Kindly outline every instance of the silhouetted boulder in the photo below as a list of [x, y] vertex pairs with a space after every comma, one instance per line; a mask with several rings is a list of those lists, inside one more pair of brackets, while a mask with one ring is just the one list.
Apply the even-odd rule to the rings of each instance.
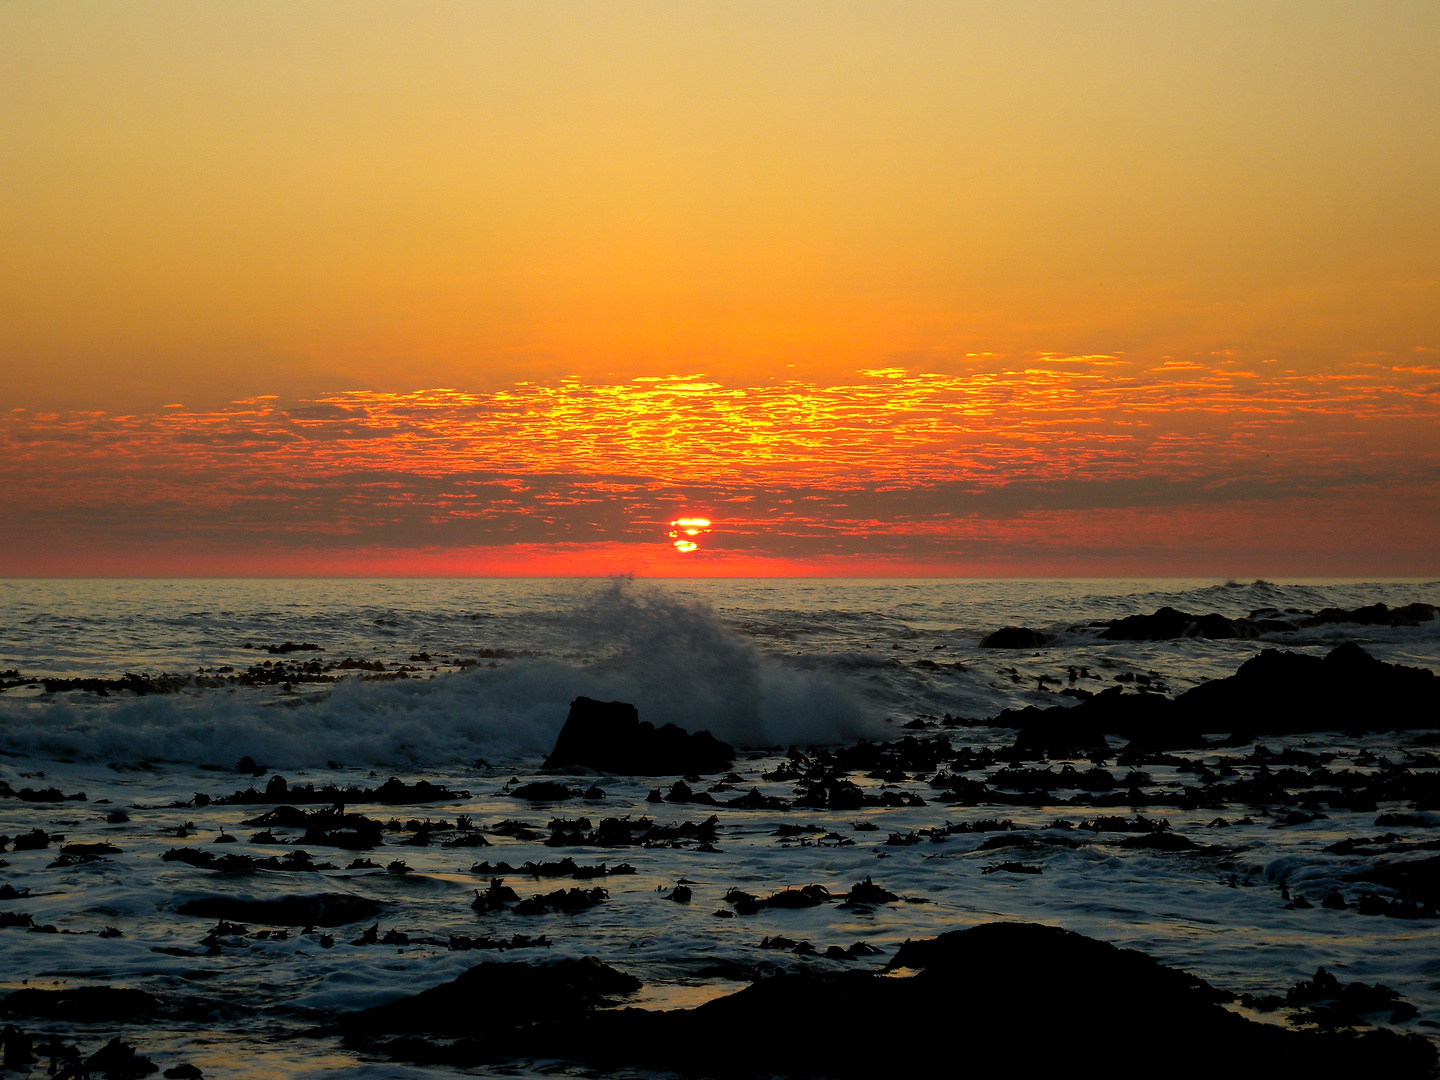
[[734, 758], [734, 749], [704, 731], [691, 734], [671, 723], [657, 729], [649, 723], [640, 721], [635, 706], [620, 702], [602, 702], [579, 696], [572, 703], [568, 717], [543, 767], [554, 770], [582, 767], [623, 775], [690, 775], [728, 770]]
[[1042, 632], [1026, 627], [1006, 626], [984, 637], [979, 644], [981, 648], [1002, 649], [1025, 649], [1043, 647], [1050, 641], [1050, 637]]

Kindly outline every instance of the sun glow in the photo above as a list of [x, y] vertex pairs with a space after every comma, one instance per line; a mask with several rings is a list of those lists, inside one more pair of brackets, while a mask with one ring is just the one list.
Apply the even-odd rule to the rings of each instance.
[[697, 517], [693, 518], [682, 518], [671, 521], [668, 535], [679, 552], [688, 554], [699, 549], [698, 542], [689, 538], [702, 536], [710, 531], [711, 523], [709, 519]]

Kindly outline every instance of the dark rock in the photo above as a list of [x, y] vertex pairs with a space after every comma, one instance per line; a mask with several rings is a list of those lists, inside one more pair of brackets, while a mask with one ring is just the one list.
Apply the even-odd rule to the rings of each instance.
[[873, 882], [868, 874], [864, 881], [855, 883], [845, 898], [845, 902], [850, 905], [863, 904], [882, 904], [899, 902], [900, 897]]
[[1129, 750], [1185, 749], [1205, 747], [1204, 734], [1227, 730], [1244, 740], [1265, 734], [1290, 735], [1330, 731], [1371, 731], [1440, 727], [1440, 677], [1426, 669], [1383, 663], [1353, 643], [1343, 644], [1322, 657], [1269, 649], [1245, 662], [1233, 675], [1196, 686], [1173, 700], [1155, 693], [1128, 693], [1115, 686], [1074, 706], [1007, 710], [992, 720], [995, 725], [1022, 728], [1016, 748], [1093, 744], [1105, 734], [1117, 734], [1131, 740]]
[[87, 844], [79, 843], [70, 843], [62, 846], [62, 854], [73, 856], [106, 856], [121, 853], [122, 849], [107, 843], [100, 842]]
[[241, 805], [286, 803], [329, 804], [378, 803], [392, 805], [409, 805], [436, 802], [457, 802], [469, 797], [467, 792], [453, 790], [422, 780], [408, 785], [393, 777], [375, 789], [354, 786], [340, 787], [331, 783], [317, 787], [312, 783], [292, 787], [283, 777], [273, 776], [263, 792], [252, 788], [212, 800], [215, 805]]
[[518, 915], [535, 915], [556, 912], [572, 914], [598, 905], [608, 899], [608, 891], [602, 888], [597, 887], [590, 889], [573, 888], [566, 890], [559, 890], [546, 894], [537, 894], [516, 904], [512, 910]]
[[1123, 848], [1161, 851], [1168, 852], [1190, 852], [1207, 850], [1206, 845], [1199, 844], [1179, 834], [1166, 831], [1158, 831], [1145, 834], [1129, 836], [1119, 842], [1118, 846]]
[[203, 1080], [204, 1073], [197, 1067], [189, 1063], [183, 1063], [163, 1071], [163, 1076], [168, 1080]]
[[1135, 615], [1111, 621], [1100, 636], [1109, 640], [1144, 641], [1169, 640], [1184, 637], [1197, 637], [1213, 639], [1255, 638], [1260, 631], [1249, 619], [1232, 620], [1217, 614], [1195, 615], [1166, 606], [1149, 615]]
[[148, 1058], [137, 1056], [133, 1047], [123, 1043], [117, 1036], [86, 1060], [84, 1068], [90, 1073], [102, 1073], [113, 1080], [131, 1080], [158, 1071], [158, 1067]]
[[1440, 908], [1440, 856], [1416, 860], [1388, 862], [1344, 875], [1341, 880], [1375, 884], [1395, 890], [1401, 899]]
[[1006, 626], [984, 637], [979, 643], [980, 647], [994, 649], [1029, 649], [1043, 647], [1051, 640], [1048, 635], [1027, 627]]
[[795, 909], [817, 906], [832, 900], [828, 890], [816, 883], [797, 889], [785, 889], [763, 899], [736, 888], [729, 889], [724, 897], [725, 901], [733, 906], [738, 915], [753, 915], [766, 908]]
[[[1436, 1050], [1424, 1037], [1381, 1031], [1361, 1035], [1295, 1031], [1250, 1021], [1221, 1007], [1228, 996], [1185, 972], [1162, 966], [1147, 956], [1055, 928], [1011, 923], [985, 925], [902, 946], [888, 968], [921, 968], [912, 978], [889, 978], [865, 970], [780, 973], [694, 1009], [665, 1012], [595, 1007], [636, 986], [635, 980], [588, 960], [595, 973], [564, 971], [559, 966], [480, 965], [450, 984], [348, 1017], [340, 1025], [351, 1047], [424, 1063], [472, 1066], [509, 1059], [580, 1061], [603, 1072], [660, 1069], [695, 1076], [781, 1075], [862, 1080], [898, 1075], [929, 1075], [936, 1070], [936, 1043], [920, 1034], [943, 1032], [953, 1046], [1011, 1047], [1019, 1075], [1069, 1074], [1098, 1031], [1124, 1031], [1123, 1060], [1185, 1080], [1211, 1080], [1218, 1073], [1247, 1080], [1289, 1075], [1425, 1077], [1436, 1063]], [[913, 1038], [837, 1038], [835, 1024], [866, 1019], [902, 1020]], [[1054, 1007], [1028, 1008], [1040, 987]]]
[[1364, 1016], [1388, 1012], [1390, 1022], [1395, 1023], [1414, 1018], [1419, 1012], [1391, 988], [1382, 984], [1343, 983], [1321, 966], [1311, 980], [1301, 980], [1286, 993], [1286, 1004], [1306, 1007], [1296, 1020], [1317, 1023], [1324, 1027], [1365, 1025]]
[[519, 901], [519, 897], [514, 890], [504, 885], [500, 878], [493, 878], [486, 892], [482, 893], [476, 890], [475, 897], [471, 904], [472, 909], [483, 914], [495, 911], [503, 910], [506, 903], [514, 903]]
[[572, 789], [562, 783], [551, 781], [538, 781], [527, 784], [515, 789], [510, 793], [515, 797], [531, 801], [557, 802], [579, 797], [582, 793], [577, 789]]
[[1327, 608], [1301, 619], [1297, 625], [1305, 628], [1330, 624], [1380, 625], [1387, 626], [1416, 626], [1434, 619], [1438, 609], [1431, 605], [1417, 602], [1392, 609], [1381, 603], [1350, 610], [1335, 608]]
[[620, 702], [604, 703], [580, 696], [572, 702], [568, 718], [544, 767], [555, 770], [582, 767], [623, 775], [689, 775], [727, 771], [734, 759], [734, 750], [705, 731], [690, 734], [671, 723], [659, 728], [639, 720], [635, 706]]
[[342, 1020], [338, 1026], [351, 1040], [362, 1043], [384, 1033], [429, 1033], [481, 1037], [542, 1021], [552, 1023], [580, 1017], [591, 1006], [608, 1003], [609, 998], [637, 991], [642, 985], [636, 978], [591, 958], [533, 965], [517, 962], [477, 964], [452, 981], [416, 995], [364, 1010]]
[[6, 1025], [0, 1031], [0, 1050], [3, 1050], [3, 1058], [0, 1058], [0, 1071], [14, 1070], [18, 1072], [23, 1069], [28, 1072], [28, 1066], [38, 1060], [34, 1052], [32, 1040], [23, 1030], [13, 1025]]
[[274, 900], [249, 900], [231, 897], [215, 897], [194, 900], [181, 904], [177, 910], [180, 914], [282, 926], [312, 926], [335, 927], [371, 918], [385, 910], [386, 905], [366, 898], [343, 894], [326, 893], [310, 896], [292, 896]]
[[26, 988], [13, 991], [0, 1002], [0, 1010], [10, 1015], [40, 1017], [48, 1019], [85, 1023], [113, 1021], [130, 1021], [149, 1018], [161, 1009], [161, 1001], [145, 991], [105, 986], [83, 986], [61, 990]]
[[757, 788], [753, 787], [747, 794], [725, 801], [722, 805], [731, 808], [749, 810], [784, 810], [789, 808], [788, 802], [783, 798], [763, 795]]

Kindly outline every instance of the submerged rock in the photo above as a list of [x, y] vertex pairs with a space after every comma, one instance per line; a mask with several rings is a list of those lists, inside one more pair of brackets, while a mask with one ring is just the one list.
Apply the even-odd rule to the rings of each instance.
[[567, 719], [543, 768], [554, 770], [582, 767], [623, 775], [694, 775], [728, 770], [734, 758], [734, 749], [704, 731], [691, 734], [671, 723], [659, 728], [639, 720], [635, 706], [621, 702], [601, 702], [582, 696], [573, 700]]

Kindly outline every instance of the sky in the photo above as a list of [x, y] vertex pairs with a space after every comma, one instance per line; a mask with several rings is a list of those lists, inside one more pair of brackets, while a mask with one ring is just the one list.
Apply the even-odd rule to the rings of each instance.
[[1426, 576], [1440, 574], [1440, 68], [1440, 7], [1431, 0], [1130, 2], [516, 3], [12, 2], [0, 21], [0, 575], [380, 574]]

